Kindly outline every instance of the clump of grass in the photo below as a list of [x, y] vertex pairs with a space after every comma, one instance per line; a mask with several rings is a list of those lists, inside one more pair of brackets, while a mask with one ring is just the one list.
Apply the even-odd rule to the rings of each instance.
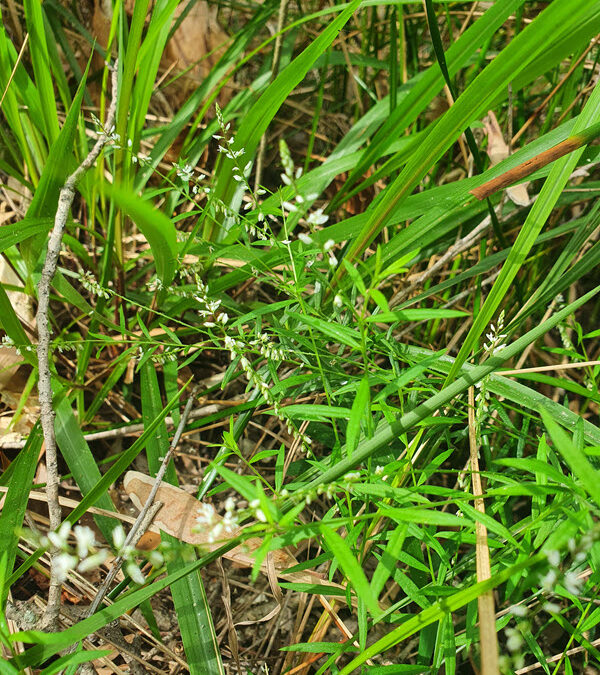
[[[95, 596], [85, 578], [94, 562], [104, 579], [113, 553], [125, 561], [125, 576], [108, 591], [111, 603], [53, 633], [10, 633], [33, 625], [0, 623], [7, 673], [45, 667], [50, 672], [109, 657], [109, 650], [70, 649], [115, 619], [129, 632], [128, 612], [140, 608], [148, 638], [135, 656], [159, 671], [180, 658], [165, 643], [158, 604], [172, 601], [186, 666], [193, 672], [402, 672], [494, 672], [518, 672], [540, 666], [547, 672], [578, 672], [597, 663], [598, 512], [598, 289], [593, 272], [598, 263], [595, 146], [583, 147], [532, 174], [530, 207], [513, 204], [500, 192], [481, 204], [471, 190], [596, 125], [599, 92], [595, 82], [599, 2], [547, 4], [502, 0], [477, 9], [470, 3], [428, 3], [428, 17], [412, 2], [393, 7], [283, 8], [282, 55], [273, 75], [272, 7], [254, 7], [208, 76], [162, 126], [150, 126], [162, 52], [172, 24], [173, 5], [137, 3], [133, 16], [114, 11], [113, 35], [120, 62], [116, 128], [94, 170], [79, 184], [51, 293], [51, 379], [62, 496], [77, 497], [61, 525], [50, 530], [28, 511], [34, 480], [45, 481], [40, 427], [32, 424], [7, 459], [1, 481], [7, 490], [0, 523], [5, 549], [0, 565], [3, 611], [14, 618], [16, 603], [45, 593], [30, 569], [46, 574], [48, 544], [60, 551], [65, 595], [89, 606]], [[67, 7], [23, 3], [29, 52], [18, 30], [0, 32], [0, 77], [3, 105], [1, 172], [12, 181], [3, 198], [14, 210], [0, 232], [0, 248], [21, 283], [0, 286], [3, 349], [13, 349], [29, 379], [20, 401], [4, 405], [16, 424], [36, 383], [35, 328], [22, 321], [10, 290], [33, 302], [60, 189], [88, 151], [88, 132], [102, 125], [81, 106], [88, 94], [66, 26], [87, 34]], [[113, 515], [122, 505], [121, 478], [134, 462], [145, 473], [194, 488], [215, 550], [195, 550], [165, 532], [154, 554], [123, 548], [124, 532]], [[463, 132], [485, 146], [479, 122], [491, 107], [522, 144], [502, 163], [475, 175]], [[248, 538], [254, 554], [252, 571], [219, 573], [213, 562]], [[320, 583], [282, 582], [277, 556], [287, 547], [295, 549], [295, 572], [313, 571]], [[239, 627], [259, 592], [269, 599], [264, 632]], [[498, 641], [485, 640], [477, 599], [494, 590], [490, 622]], [[480, 493], [467, 481], [471, 434], [479, 448]], [[213, 101], [233, 72], [241, 88], [219, 108]], [[253, 187], [257, 155], [264, 156], [261, 185]], [[28, 191], [32, 200], [17, 208], [15, 194]], [[234, 525], [215, 528], [219, 509]], [[489, 574], [479, 575], [482, 556], [489, 556]], [[68, 68], [58, 59], [51, 35], [60, 46]]]

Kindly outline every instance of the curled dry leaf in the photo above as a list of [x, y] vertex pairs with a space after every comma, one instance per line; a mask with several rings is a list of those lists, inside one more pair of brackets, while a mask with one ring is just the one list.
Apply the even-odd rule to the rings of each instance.
[[[207, 530], [195, 530], [196, 520], [201, 502], [178, 487], [162, 482], [154, 499], [163, 505], [154, 520], [152, 529], [157, 528], [183, 541], [210, 551], [215, 550], [231, 539], [239, 535], [241, 529], [232, 532], [217, 542], [209, 542]], [[340, 588], [346, 587], [325, 580], [317, 573], [309, 571], [286, 573], [285, 570], [299, 563], [294, 555], [285, 549], [270, 552], [261, 565], [261, 572], [268, 575], [271, 564], [277, 576], [288, 582], [314, 584]], [[154, 478], [135, 471], [129, 471], [125, 476], [123, 485], [126, 492], [136, 507], [140, 510], [146, 501], [154, 484]], [[254, 563], [253, 553], [261, 546], [262, 540], [257, 537], [245, 541], [243, 545], [236, 547], [225, 553], [224, 557], [243, 567], [252, 567]]]
[[[499, 124], [493, 111], [488, 111], [488, 115], [483, 121], [488, 139], [487, 153], [490, 160], [491, 166], [494, 166], [509, 156], [509, 147], [505, 141]], [[518, 206], [529, 206], [530, 200], [527, 189], [528, 183], [524, 183], [506, 189], [507, 196]]]

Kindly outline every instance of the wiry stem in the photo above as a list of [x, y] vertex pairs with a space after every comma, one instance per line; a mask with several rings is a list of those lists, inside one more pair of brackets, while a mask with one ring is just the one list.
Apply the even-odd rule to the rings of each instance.
[[[40, 419], [45, 445], [47, 476], [47, 490], [50, 530], [56, 530], [61, 526], [62, 516], [58, 492], [59, 479], [56, 441], [54, 425], [55, 415], [52, 403], [52, 393], [50, 363], [50, 353], [51, 331], [49, 321], [49, 305], [51, 284], [56, 271], [63, 235], [69, 212], [74, 199], [77, 182], [93, 165], [110, 136], [110, 131], [114, 124], [117, 98], [117, 63], [113, 65], [112, 82], [112, 99], [105, 122], [105, 132], [101, 134], [90, 152], [80, 165], [69, 177], [60, 191], [54, 225], [49, 238], [47, 251], [38, 288], [38, 306], [36, 317], [38, 332], [37, 356], [38, 360], [38, 387], [40, 406]], [[43, 629], [53, 630], [56, 626], [60, 610], [61, 590], [57, 565], [58, 550], [54, 546], [51, 555], [50, 583], [47, 607], [42, 622]]]

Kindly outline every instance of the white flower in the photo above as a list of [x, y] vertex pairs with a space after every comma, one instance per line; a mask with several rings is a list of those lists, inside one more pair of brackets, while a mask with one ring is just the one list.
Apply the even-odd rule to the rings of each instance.
[[560, 613], [560, 607], [558, 604], [550, 602], [546, 602], [541, 608], [545, 611], [549, 613], [553, 613], [557, 614]]
[[312, 244], [313, 240], [312, 239], [308, 234], [304, 233], [299, 233], [298, 238], [303, 244], [308, 245]]
[[154, 568], [160, 568], [164, 562], [164, 557], [158, 550], [154, 550], [149, 553], [148, 558], [149, 562], [153, 565]]
[[57, 532], [48, 532], [48, 538], [52, 545], [58, 548], [62, 549], [67, 547], [67, 542], [71, 529], [71, 523], [67, 521], [64, 521]]
[[360, 479], [360, 472], [348, 472], [344, 477], [344, 481], [348, 482], [352, 482], [356, 481]]
[[79, 563], [77, 570], [83, 573], [90, 570], [100, 566], [108, 557], [108, 553], [106, 550], [102, 550], [84, 559]]
[[78, 561], [76, 557], [63, 551], [54, 558], [54, 563], [58, 581], [62, 583], [67, 577], [69, 571], [75, 569]]
[[543, 589], [548, 591], [552, 591], [558, 579], [558, 575], [557, 571], [552, 567], [542, 578], [540, 582]]
[[330, 253], [328, 260], [328, 262], [331, 267], [335, 267], [338, 263], [338, 261], [335, 255], [331, 254]]
[[338, 294], [336, 294], [333, 301], [334, 306], [338, 307], [336, 308], [341, 308], [343, 305], [343, 298]]
[[128, 575], [134, 582], [141, 585], [145, 583], [145, 578], [139, 568], [134, 562], [131, 561], [127, 563], [125, 568]]
[[283, 209], [289, 212], [295, 212], [298, 210], [296, 206], [290, 202], [286, 201], [282, 203], [282, 205]]
[[81, 560], [86, 557], [90, 549], [94, 547], [96, 544], [94, 532], [88, 526], [76, 526], [74, 529], [74, 533], [77, 545], [77, 554]]
[[118, 524], [113, 530], [112, 534], [113, 544], [116, 550], [119, 551], [121, 550], [125, 542], [126, 537], [124, 529], [122, 525]]
[[580, 591], [581, 581], [578, 577], [576, 573], [572, 571], [568, 571], [564, 576], [563, 583], [567, 592], [575, 596], [579, 595]]
[[521, 647], [523, 643], [523, 638], [520, 632], [516, 628], [506, 627], [505, 632], [507, 639], [506, 646], [509, 651], [514, 652], [518, 651]]
[[207, 503], [203, 503], [199, 505], [197, 514], [196, 518], [196, 522], [198, 526], [211, 526], [215, 523], [217, 519], [217, 515], [215, 510], [212, 504]]
[[325, 242], [324, 247], [325, 252], [329, 252], [333, 247], [335, 245], [335, 241], [332, 239], [330, 239]]
[[560, 562], [560, 554], [558, 550], [547, 550], [546, 555], [549, 565], [555, 568], [559, 566]]
[[327, 222], [330, 216], [325, 215], [322, 208], [319, 208], [309, 214], [307, 218], [307, 223], [314, 225], [321, 225]]

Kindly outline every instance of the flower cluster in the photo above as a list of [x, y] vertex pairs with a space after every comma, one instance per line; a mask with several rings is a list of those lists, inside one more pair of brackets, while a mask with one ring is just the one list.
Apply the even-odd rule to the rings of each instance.
[[108, 555], [107, 550], [98, 550], [94, 532], [87, 526], [75, 526], [72, 533], [75, 539], [75, 547], [71, 546], [68, 541], [71, 533], [71, 523], [65, 521], [57, 531], [49, 532], [47, 536], [41, 538], [40, 546], [45, 547], [52, 546], [59, 551], [53, 560], [56, 567], [57, 578], [61, 583], [66, 580], [69, 572], [76, 569], [80, 572], [86, 572], [101, 565], [106, 559]]
[[[256, 222], [249, 222], [234, 216], [237, 223], [241, 223], [251, 236], [255, 236], [262, 240], [272, 240], [273, 238], [267, 226], [265, 215], [261, 209], [258, 198], [266, 193], [265, 189], [259, 188], [254, 192], [248, 181], [252, 166], [252, 161], [248, 161], [242, 168], [240, 159], [245, 151], [243, 147], [234, 151], [235, 137], [230, 131], [231, 125], [225, 122], [222, 112], [218, 104], [215, 104], [216, 116], [221, 133], [212, 137], [219, 142], [217, 150], [233, 162], [232, 176], [235, 181], [240, 184], [249, 199], [244, 206], [245, 211], [252, 209], [256, 212]], [[215, 206], [229, 213], [228, 209], [224, 204], [220, 203]]]
[[[560, 551], [552, 550], [547, 551], [548, 570], [540, 579], [540, 584], [543, 590], [549, 594], [554, 592], [555, 587], [559, 584], [570, 594], [574, 596], [580, 595], [583, 581], [577, 572], [575, 568], [587, 560], [590, 551], [598, 535], [598, 530], [584, 534], [577, 543], [575, 539], [568, 540], [568, 548], [571, 559], [571, 564], [565, 572], [562, 565]], [[560, 609], [553, 603], [547, 602], [543, 607], [550, 612], [556, 612]]]
[[87, 270], [85, 271], [80, 271], [78, 275], [77, 275], [83, 287], [93, 296], [107, 299], [111, 297], [112, 292], [101, 286], [91, 271]]
[[249, 346], [240, 340], [232, 338], [230, 335], [225, 335], [224, 340], [225, 346], [230, 353], [230, 360], [239, 359], [239, 363], [249, 383], [261, 393], [268, 405], [272, 406], [275, 413], [278, 417], [281, 417], [281, 411], [279, 403], [274, 397], [269, 384], [258, 370], [254, 369], [246, 354]]
[[[120, 523], [112, 531], [113, 544], [116, 554], [122, 557], [124, 561], [124, 568], [129, 577], [136, 583], [141, 585], [145, 583], [145, 578], [135, 560], [135, 556], [138, 552], [133, 546], [125, 544], [126, 540], [126, 535], [124, 529]], [[148, 561], [156, 568], [162, 567], [165, 558], [159, 550], [153, 550], [146, 553]]]
[[[488, 388], [490, 379], [490, 376], [486, 376], [475, 385], [477, 392], [475, 399], [475, 421], [478, 438], [480, 435], [481, 427], [483, 422], [489, 411], [490, 392]], [[502, 311], [498, 318], [497, 326], [491, 323], [490, 332], [485, 335], [489, 342], [484, 343], [484, 350], [490, 356], [494, 356], [503, 348], [503, 344], [508, 335], [502, 333], [504, 326], [504, 311]]]
[[[303, 217], [312, 234], [300, 232], [297, 239], [308, 247], [314, 243], [312, 235], [314, 229], [326, 223], [329, 218], [321, 207], [309, 212], [309, 206], [319, 195], [313, 194], [303, 195], [297, 183], [298, 179], [302, 176], [302, 167], [295, 168], [289, 149], [284, 140], [280, 139], [279, 149], [281, 161], [284, 171], [281, 175], [281, 179], [284, 184], [293, 188], [295, 194], [294, 201], [282, 201], [282, 208], [284, 213], [298, 213]], [[328, 260], [330, 266], [334, 267], [339, 263], [333, 252], [334, 240], [328, 239], [322, 247], [322, 253]]]
[[236, 509], [236, 505], [234, 499], [230, 497], [225, 501], [225, 513], [223, 517], [218, 515], [213, 505], [209, 503], [203, 503], [199, 505], [194, 530], [206, 533], [207, 538], [207, 542], [212, 544], [225, 538], [230, 538], [236, 535], [239, 528], [239, 522], [240, 512]]
[[216, 325], [225, 326], [229, 318], [227, 314], [222, 312], [216, 318], [215, 315], [221, 304], [221, 299], [212, 300], [209, 298], [207, 286], [197, 274], [195, 277], [196, 291], [192, 297], [201, 305], [197, 311], [201, 318], [206, 319], [208, 316], [215, 319], [203, 322], [206, 327], [215, 327]]
[[[317, 497], [324, 496], [328, 499], [332, 499], [337, 492], [342, 491], [350, 492], [352, 488], [352, 484], [361, 481], [361, 476], [360, 472], [356, 471], [354, 472], [349, 472], [343, 476], [342, 480], [338, 482], [332, 482], [325, 485], [321, 484], [315, 488], [309, 489], [299, 489], [294, 492], [294, 499], [299, 502], [303, 500], [306, 505], [310, 505]], [[291, 495], [285, 487], [281, 491], [279, 496], [284, 499], [288, 498]], [[377, 475], [381, 475], [383, 468]]]

